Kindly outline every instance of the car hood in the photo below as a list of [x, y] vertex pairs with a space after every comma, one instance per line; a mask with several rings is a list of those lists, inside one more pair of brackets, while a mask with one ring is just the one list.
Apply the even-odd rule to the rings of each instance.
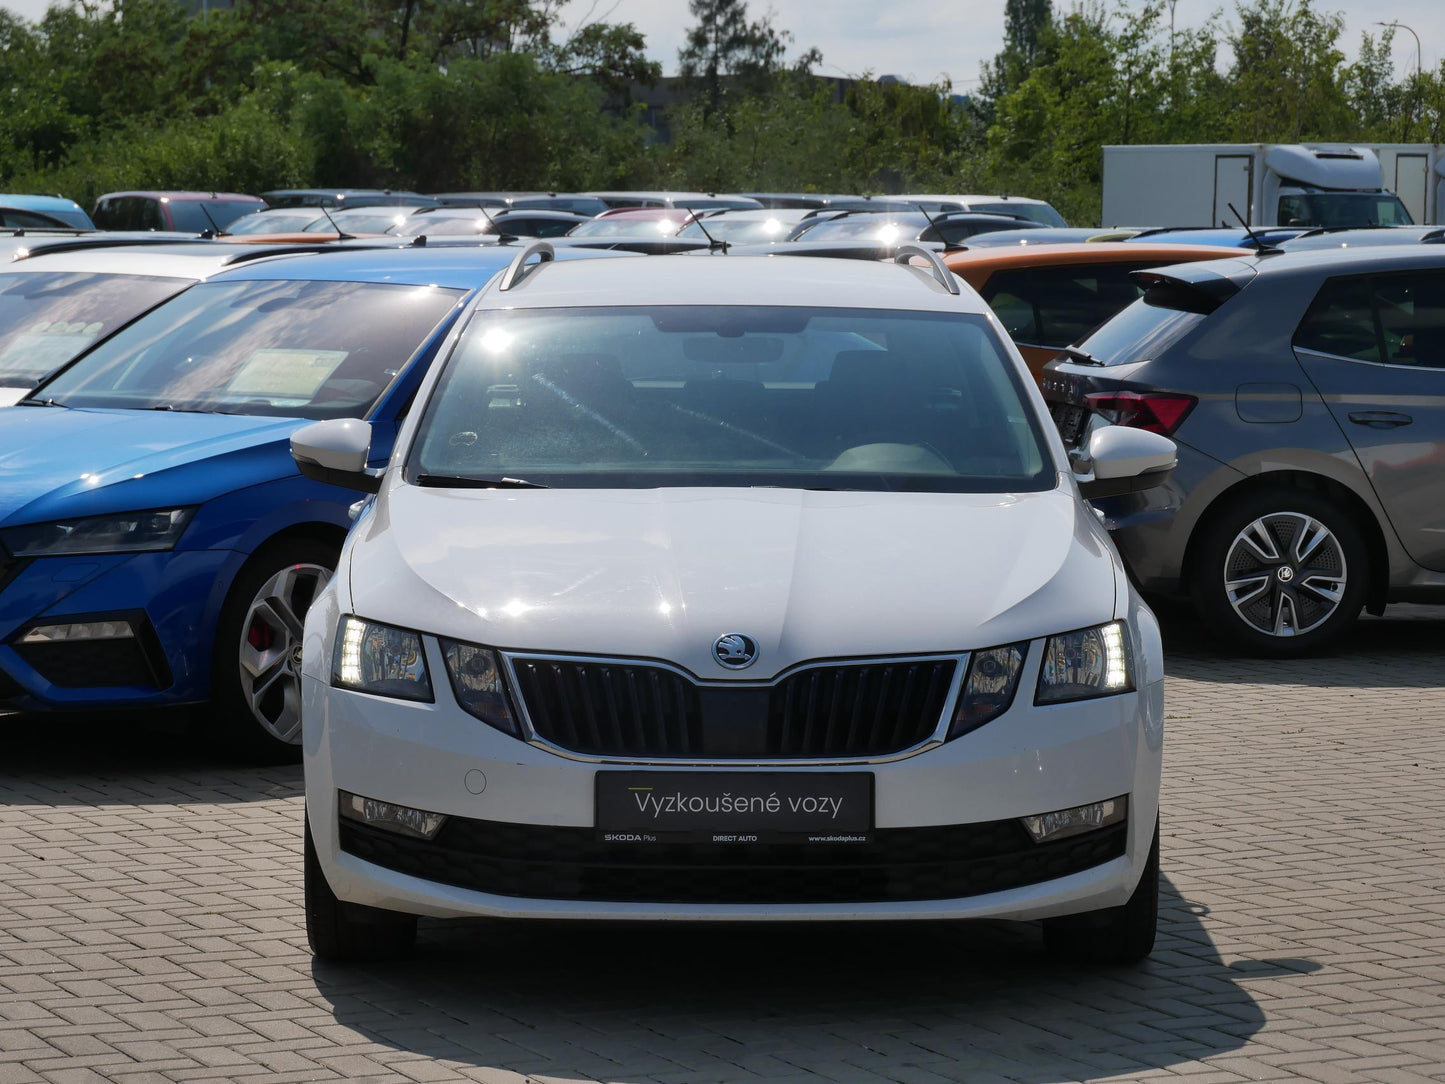
[[39, 522], [60, 517], [201, 503], [223, 492], [285, 476], [296, 470], [289, 456], [289, 434], [306, 422], [297, 419], [129, 410], [90, 410], [18, 406], [0, 410], [0, 525]]
[[[764, 679], [800, 661], [820, 658], [956, 651], [1018, 641], [1111, 620], [1116, 608], [1115, 558], [1099, 525], [1069, 487], [1028, 494], [903, 494], [772, 489], [540, 490], [427, 490], [397, 483], [357, 526], [349, 579], [353, 612], [384, 622], [507, 649], [666, 659], [704, 678]], [[727, 632], [749, 635], [759, 643], [759, 662], [744, 674], [724, 670], [711, 654], [715, 640]]]

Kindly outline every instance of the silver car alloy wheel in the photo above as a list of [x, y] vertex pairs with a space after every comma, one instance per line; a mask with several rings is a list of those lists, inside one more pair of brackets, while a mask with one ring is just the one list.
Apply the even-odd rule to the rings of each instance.
[[242, 626], [239, 648], [241, 690], [256, 721], [270, 736], [284, 743], [297, 744], [301, 739], [300, 675], [304, 614], [332, 576], [332, 570], [315, 564], [296, 564], [284, 568], [267, 580], [253, 598]]
[[1344, 551], [1337, 537], [1319, 520], [1303, 513], [1285, 511], [1259, 517], [1242, 529], [1229, 547], [1224, 564], [1224, 588], [1233, 611], [1250, 627], [1271, 637], [1301, 636], [1323, 625], [1336, 612], [1345, 594], [1348, 573]]

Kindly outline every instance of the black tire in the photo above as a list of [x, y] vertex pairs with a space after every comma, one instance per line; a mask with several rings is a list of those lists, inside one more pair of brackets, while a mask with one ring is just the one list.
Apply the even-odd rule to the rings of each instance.
[[[1190, 571], [1191, 593], [1199, 616], [1216, 635], [1257, 657], [1296, 657], [1323, 651], [1350, 630], [1364, 605], [1370, 574], [1368, 550], [1363, 537], [1347, 511], [1324, 496], [1304, 490], [1279, 489], [1249, 493], [1234, 500], [1207, 522], [1195, 544]], [[1267, 561], [1242, 538], [1253, 525], [1261, 525], [1277, 556]], [[1225, 584], [1232, 579], [1237, 583], [1261, 583], [1260, 593], [1236, 607]], [[1307, 561], [1295, 560], [1302, 535], [1307, 542], [1315, 536], [1311, 521], [1330, 535], [1311, 549]], [[1333, 604], [1320, 586], [1339, 593]], [[1255, 588], [1238, 590], [1236, 599], [1243, 600]], [[1335, 588], [1337, 577], [1343, 577], [1343, 588]]]
[[[248, 634], [257, 594], [276, 577], [295, 569], [299, 594], [291, 608], [295, 620], [304, 620], [304, 613], [325, 581], [317, 573], [324, 571], [327, 580], [337, 565], [339, 547], [317, 539], [295, 538], [276, 541], [260, 548], [241, 569], [231, 587], [218, 622], [212, 665], [212, 690], [209, 717], [199, 721], [212, 741], [227, 753], [257, 763], [294, 763], [300, 759], [299, 698], [299, 663], [290, 657], [290, 645], [299, 649], [299, 635], [279, 628], [287, 622], [277, 622], [272, 638], [286, 638], [288, 658], [276, 667], [283, 671], [260, 699], [260, 706], [253, 710], [251, 692], [243, 675], [243, 637]], [[294, 733], [288, 734], [281, 721], [295, 715]], [[262, 721], [267, 711], [275, 715], [275, 720]], [[275, 644], [266, 644], [266, 650], [275, 653]]]
[[339, 963], [397, 959], [409, 955], [414, 947], [417, 925], [417, 916], [340, 901], [333, 892], [320, 865], [307, 817], [304, 833], [304, 899], [308, 943], [313, 954], [320, 959]]
[[1126, 903], [1119, 907], [1047, 919], [1043, 923], [1044, 945], [1051, 955], [1068, 962], [1112, 966], [1126, 966], [1140, 962], [1152, 952], [1156, 936], [1160, 872], [1160, 837], [1157, 819], [1152, 844], [1140, 881]]

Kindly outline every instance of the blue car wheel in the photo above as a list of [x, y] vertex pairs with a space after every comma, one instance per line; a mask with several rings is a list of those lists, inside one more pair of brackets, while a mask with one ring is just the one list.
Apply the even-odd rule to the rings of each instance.
[[216, 638], [212, 698], [218, 739], [231, 751], [252, 759], [270, 762], [299, 760], [301, 739], [300, 672], [303, 628], [306, 611], [333, 574], [338, 556], [336, 547], [315, 539], [288, 539], [262, 547], [244, 566], [232, 586], [220, 618]]

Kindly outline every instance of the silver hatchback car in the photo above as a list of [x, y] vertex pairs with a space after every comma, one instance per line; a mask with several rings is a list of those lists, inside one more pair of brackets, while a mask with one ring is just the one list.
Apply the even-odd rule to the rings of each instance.
[[1445, 600], [1445, 246], [1415, 244], [1364, 249], [1272, 252], [1140, 272], [1146, 295], [1045, 368], [1043, 390], [1067, 446], [1077, 450], [1098, 420], [1160, 432], [1177, 441], [1179, 464], [1166, 486], [1098, 502], [1116, 543], [1142, 589], [1157, 595], [1188, 594], [1205, 622], [1242, 648], [1259, 655], [1298, 655], [1322, 649], [1346, 631], [1364, 607], [1376, 613], [1388, 602]]

